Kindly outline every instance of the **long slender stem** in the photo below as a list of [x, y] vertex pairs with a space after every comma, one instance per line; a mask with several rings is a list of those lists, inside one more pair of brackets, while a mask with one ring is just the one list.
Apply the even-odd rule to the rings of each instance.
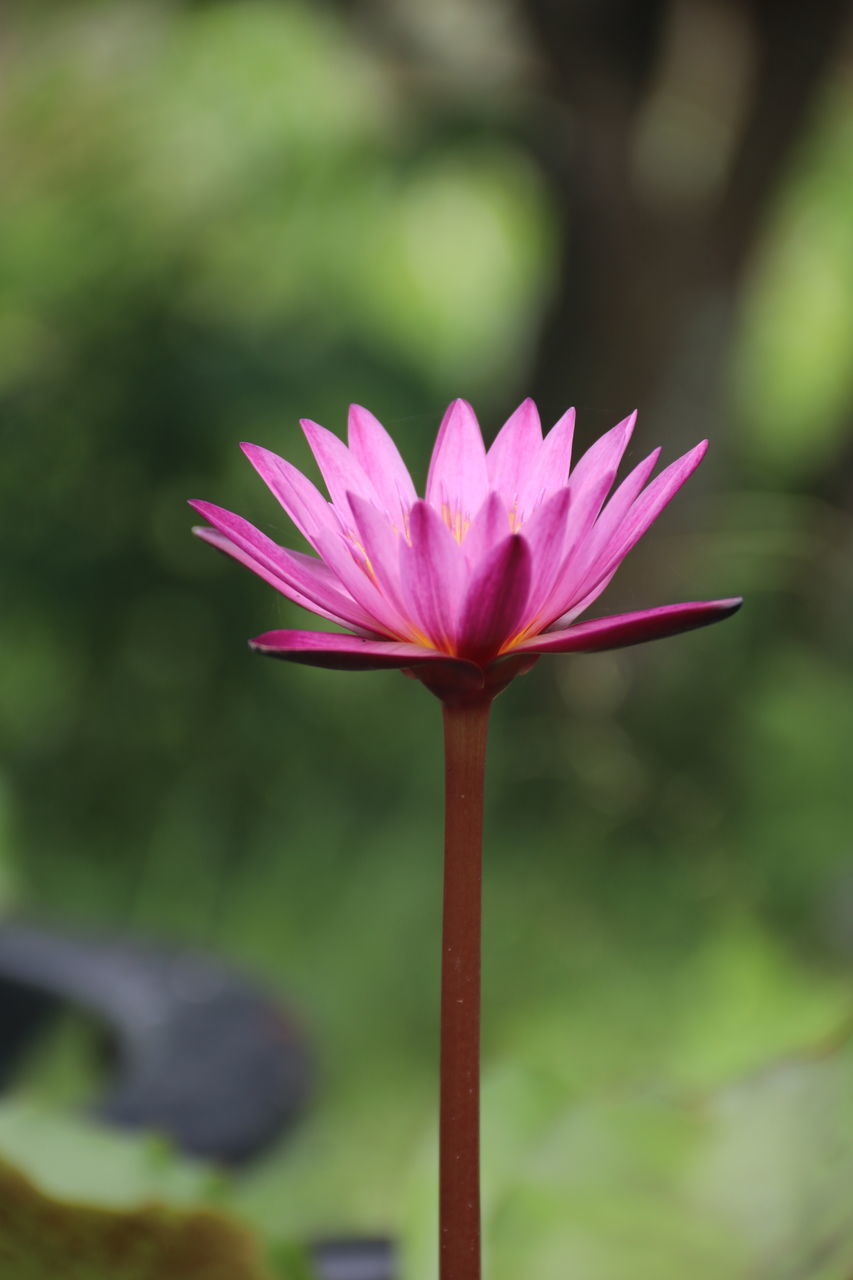
[[482, 852], [484, 771], [490, 699], [472, 704], [444, 706], [445, 765], [445, 849], [441, 1014], [439, 1205], [440, 1280], [480, 1280], [479, 1099]]

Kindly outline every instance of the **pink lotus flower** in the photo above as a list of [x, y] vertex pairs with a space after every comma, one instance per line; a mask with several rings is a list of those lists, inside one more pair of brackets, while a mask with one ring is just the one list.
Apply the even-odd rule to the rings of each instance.
[[313, 421], [302, 424], [330, 494], [331, 503], [292, 465], [264, 449], [244, 444], [247, 456], [317, 555], [283, 549], [244, 519], [207, 502], [192, 504], [212, 526], [195, 530], [202, 538], [248, 567], [292, 600], [348, 632], [272, 631], [251, 642], [260, 652], [311, 665], [352, 669], [397, 668], [417, 677], [444, 701], [445, 837], [439, 1131], [439, 1228], [441, 1280], [480, 1280], [479, 1143], [479, 1049], [483, 785], [488, 721], [493, 695], [545, 653], [608, 649], [681, 632], [724, 618], [738, 608], [740, 599], [678, 604], [584, 622], [577, 621], [605, 589], [626, 555], [697, 466], [707, 447], [702, 443], [651, 479], [659, 450], [640, 462], [611, 494], [633, 428], [635, 414], [608, 432], [570, 469], [574, 413], [567, 412], [544, 438], [534, 403], [526, 399], [486, 451], [475, 415], [467, 402], [456, 400], [444, 416], [430, 463], [425, 499], [420, 499], [394, 443], [376, 419], [358, 406], [350, 410], [348, 446]]
[[347, 633], [288, 630], [270, 631], [251, 642], [256, 651], [315, 666], [348, 669], [399, 668], [419, 677], [442, 698], [498, 689], [544, 654], [621, 647], [706, 625], [732, 614], [741, 602], [737, 599], [677, 604], [580, 622], [579, 618], [603, 592], [624, 558], [700, 462], [708, 444], [701, 443], [650, 480], [660, 450], [643, 459], [611, 493], [637, 414], [605, 433], [570, 470], [574, 412], [568, 411], [544, 438], [535, 404], [528, 398], [508, 420], [487, 451], [473, 410], [464, 400], [454, 400], [445, 414], [432, 455], [424, 499], [420, 499], [395, 444], [374, 415], [355, 405], [349, 412], [348, 445], [313, 421], [301, 423], [329, 491], [331, 503], [291, 464], [265, 449], [245, 443], [243, 451], [317, 555], [282, 548], [241, 517], [204, 501], [190, 504], [213, 526], [196, 529], [199, 536], [246, 566], [299, 605], [347, 629]]

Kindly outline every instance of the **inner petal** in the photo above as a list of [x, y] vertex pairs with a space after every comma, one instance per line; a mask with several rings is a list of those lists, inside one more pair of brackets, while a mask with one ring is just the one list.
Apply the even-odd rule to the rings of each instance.
[[462, 541], [474, 516], [489, 492], [485, 449], [477, 420], [470, 405], [458, 399], [450, 405], [441, 424], [430, 464], [426, 488], [426, 501], [441, 519], [458, 543]]

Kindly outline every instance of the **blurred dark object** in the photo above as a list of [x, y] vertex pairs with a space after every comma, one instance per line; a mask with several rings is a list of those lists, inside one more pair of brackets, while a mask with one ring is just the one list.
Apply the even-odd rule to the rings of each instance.
[[5, 1083], [55, 1004], [71, 1004], [103, 1022], [115, 1051], [115, 1077], [105, 1096], [93, 1108], [98, 1116], [121, 1127], [152, 1129], [169, 1135], [183, 1152], [229, 1164], [245, 1160], [264, 1150], [292, 1124], [306, 1100], [311, 1072], [304, 1041], [284, 1011], [256, 985], [209, 957], [124, 941], [107, 941], [71, 936], [26, 923], [0, 924], [0, 1084]]
[[56, 1001], [42, 992], [20, 984], [17, 980], [0, 979], [0, 1090], [9, 1086], [22, 1059], [35, 1039], [45, 1026], [56, 1007]]
[[395, 1248], [391, 1242], [384, 1239], [352, 1240], [317, 1241], [310, 1249], [311, 1257], [319, 1280], [399, 1280], [399, 1270]]

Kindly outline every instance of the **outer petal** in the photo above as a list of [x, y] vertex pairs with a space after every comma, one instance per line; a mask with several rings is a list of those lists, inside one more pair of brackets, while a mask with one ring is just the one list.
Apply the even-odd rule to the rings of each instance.
[[563, 614], [575, 598], [575, 558], [583, 555], [583, 548], [610, 489], [633, 425], [631, 420], [627, 420], [598, 441], [587, 453], [570, 475], [568, 486], [568, 514], [562, 539], [555, 539], [550, 555], [557, 571], [550, 576], [552, 586], [546, 594], [537, 586], [537, 612], [530, 622], [541, 630]]
[[416, 667], [425, 664], [446, 664], [448, 670], [471, 676], [475, 684], [482, 684], [482, 673], [475, 664], [440, 654], [433, 649], [402, 642], [377, 640], [333, 633], [306, 631], [276, 630], [261, 635], [250, 641], [251, 647], [260, 653], [303, 664], [333, 669], [352, 670], [399, 669]]
[[518, 501], [518, 516], [523, 519], [527, 517], [553, 493], [567, 484], [570, 466], [575, 422], [575, 410], [571, 407], [561, 417], [545, 437], [539, 450], [528, 462]]
[[[561, 599], [556, 619], [567, 623], [582, 612], [602, 593], [629, 552], [700, 463], [707, 449], [706, 440], [663, 470], [634, 501], [621, 523], [611, 530], [592, 564], [579, 576], [573, 574]], [[622, 489], [646, 463], [642, 463], [626, 480], [610, 502], [619, 500]], [[609, 502], [600, 519], [605, 521], [611, 504]], [[591, 536], [595, 538], [595, 528]]]
[[211, 527], [197, 526], [192, 531], [197, 537], [246, 567], [281, 593], [286, 595], [291, 601], [317, 615], [346, 627], [355, 626], [347, 617], [338, 615], [324, 608], [298, 591], [273, 570], [265, 567], [231, 541], [226, 535]]
[[609, 475], [612, 484], [634, 429], [638, 414], [634, 412], [597, 440], [580, 459], [572, 470], [570, 480], [578, 492], [583, 491], [592, 484], [597, 484], [601, 477]]
[[664, 469], [641, 493], [630, 509], [613, 543], [612, 554], [620, 561], [646, 531], [680, 488], [697, 468], [707, 452], [708, 442], [704, 441]]
[[536, 456], [542, 445], [542, 431], [538, 411], [532, 399], [526, 398], [501, 429], [487, 453], [487, 468], [490, 487], [501, 495], [510, 510], [516, 507], [531, 459]]
[[[311, 557], [282, 548], [241, 517], [210, 503], [192, 500], [189, 504], [214, 526], [240, 553], [239, 560], [302, 606], [308, 600], [310, 608], [317, 604], [321, 611], [343, 620], [347, 624], [374, 631], [379, 629], [370, 614], [347, 592], [323, 563]], [[221, 542], [218, 549], [229, 551]]]
[[734, 598], [709, 602], [696, 602], [666, 606], [579, 623], [563, 630], [543, 633], [523, 642], [516, 651], [541, 654], [551, 652], [598, 651], [624, 647], [698, 628], [726, 618], [738, 610], [743, 599]]
[[348, 428], [348, 440], [351, 453], [371, 480], [379, 496], [382, 507], [399, 532], [406, 532], [409, 509], [417, 499], [416, 491], [408, 470], [393, 440], [379, 421], [368, 410], [353, 404], [349, 409]]
[[654, 469], [661, 452], [658, 448], [636, 466], [622, 482], [602, 510], [583, 549], [590, 565], [617, 532], [623, 520]]
[[631, 506], [654, 467], [660, 452], [659, 448], [636, 466], [621, 484], [607, 503], [587, 536], [567, 566], [567, 573], [560, 585], [560, 598], [558, 607], [562, 610], [554, 625], [566, 626], [588, 607], [606, 588], [618, 568], [612, 561], [610, 550], [619, 536], [620, 527]]
[[329, 504], [316, 487], [293, 465], [267, 449], [243, 442], [241, 449], [302, 534], [313, 546], [317, 533], [338, 531], [339, 526]]
[[441, 424], [431, 459], [426, 486], [426, 501], [450, 524], [457, 518], [470, 521], [483, 504], [489, 490], [485, 448], [474, 411], [466, 401], [458, 399], [449, 406]]
[[436, 511], [423, 500], [413, 506], [410, 516], [411, 545], [402, 542], [400, 557], [400, 575], [402, 590], [408, 613], [422, 633], [440, 649], [446, 652], [454, 652], [458, 636], [458, 621], [468, 575], [467, 567], [462, 550]]
[[498, 654], [503, 644], [520, 630], [530, 589], [531, 567], [530, 547], [521, 535], [511, 534], [497, 547], [473, 579], [468, 590], [460, 622], [458, 648], [463, 656], [480, 663], [486, 663]]
[[345, 525], [352, 519], [347, 497], [347, 492], [356, 492], [378, 506], [382, 506], [375, 487], [360, 463], [341, 440], [333, 433], [313, 421], [304, 419], [300, 423], [325, 481], [332, 501]]

